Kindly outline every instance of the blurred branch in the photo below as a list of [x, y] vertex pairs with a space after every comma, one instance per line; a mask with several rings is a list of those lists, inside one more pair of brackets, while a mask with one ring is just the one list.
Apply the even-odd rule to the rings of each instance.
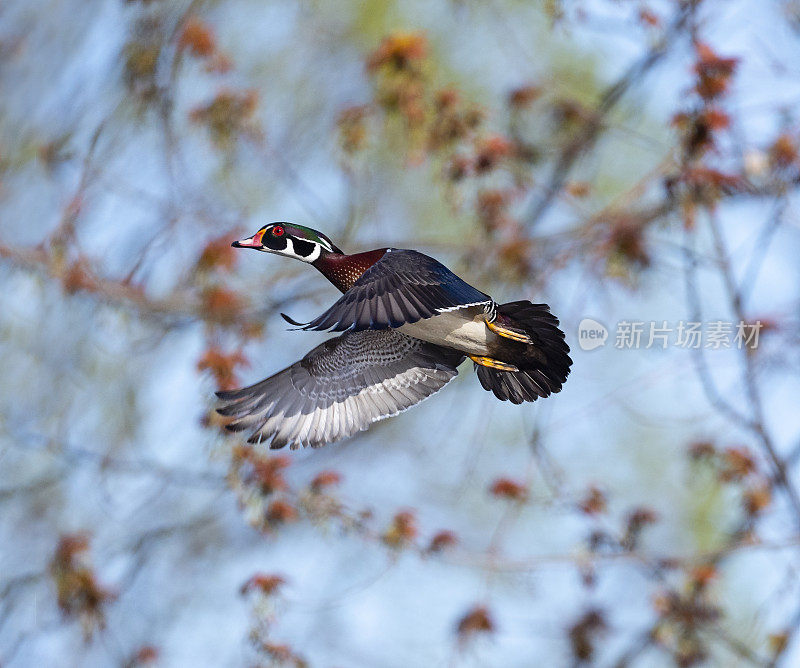
[[[162, 300], [148, 297], [140, 287], [93, 275], [90, 292], [102, 300], [114, 303], [120, 303], [133, 307], [139, 312], [146, 315], [187, 317], [205, 320], [203, 310], [198, 303], [194, 303], [194, 298], [188, 295], [176, 295], [170, 299]], [[53, 256], [42, 247], [28, 248], [14, 248], [0, 241], [0, 257], [20, 268], [35, 271], [63, 283], [67, 277], [69, 267], [57, 262]]]
[[[89, 463], [98, 465], [105, 470], [112, 470], [119, 473], [154, 477], [174, 485], [200, 487], [221, 490], [227, 489], [223, 475], [201, 470], [193, 470], [178, 466], [166, 466], [154, 461], [117, 458], [85, 448], [61, 442], [54, 448], [54, 440], [42, 434], [23, 433], [14, 435], [8, 442], [16, 449], [45, 453], [69, 464]], [[52, 479], [48, 478], [17, 489], [23, 491], [34, 491], [48, 485], [56, 484], [61, 478], [57, 477]], [[42, 446], [23, 445], [32, 440], [40, 441]], [[1, 490], [0, 496], [4, 493], [11, 495], [15, 490]]]
[[773, 551], [792, 550], [800, 546], [800, 534], [786, 539], [773, 542], [741, 542], [714, 550], [700, 551], [682, 554], [654, 554], [640, 551], [596, 552], [585, 552], [573, 554], [546, 554], [510, 560], [497, 559], [493, 556], [485, 559], [483, 555], [472, 555], [467, 553], [445, 560], [456, 565], [475, 567], [485, 570], [509, 573], [526, 573], [547, 565], [564, 565], [579, 566], [585, 563], [597, 564], [629, 561], [662, 570], [664, 564], [668, 564], [670, 568], [683, 568], [699, 563], [716, 563], [722, 558], [749, 551]]
[[614, 668], [626, 668], [641, 656], [646, 650], [654, 645], [653, 631], [653, 627], [648, 627], [647, 630], [636, 635], [632, 642], [630, 642], [627, 648], [617, 660], [613, 664]]
[[631, 87], [643, 79], [646, 74], [665, 57], [676, 40], [683, 35], [683, 30], [695, 11], [698, 4], [695, 0], [682, 0], [677, 15], [666, 29], [658, 44], [650, 48], [646, 54], [629, 68], [622, 76], [602, 93], [598, 104], [590, 118], [586, 120], [576, 135], [561, 152], [553, 167], [547, 183], [543, 188], [543, 193], [530, 207], [525, 219], [529, 226], [534, 227], [548, 211], [557, 195], [561, 192], [578, 158], [593, 147], [603, 130], [605, 117], [613, 110]]
[[[703, 348], [697, 347], [691, 349], [695, 370], [708, 400], [716, 410], [743, 428], [752, 431], [754, 426], [751, 420], [737, 410], [725, 400], [717, 387], [708, 367]], [[686, 294], [689, 305], [689, 317], [692, 322], [702, 322], [702, 310], [696, 278], [696, 268], [697, 258], [692, 249], [693, 236], [687, 229], [685, 235], [684, 259]]]
[[93, 163], [98, 143], [105, 127], [105, 121], [101, 121], [93, 132], [82, 165], [79, 181], [76, 189], [70, 200], [70, 204], [63, 210], [60, 222], [54, 231], [50, 235], [53, 243], [64, 246], [70, 245], [75, 242], [76, 223], [90, 179], [93, 175]]
[[57, 484], [63, 480], [63, 476], [54, 476], [32, 481], [21, 485], [9, 487], [0, 488], [0, 502], [4, 501], [28, 494], [42, 491]]
[[755, 286], [759, 272], [766, 258], [770, 242], [781, 226], [788, 204], [785, 198], [781, 197], [775, 204], [772, 214], [760, 232], [758, 237], [754, 243], [752, 252], [748, 263], [743, 273], [739, 286], [740, 300], [744, 302]]
[[[198, 297], [194, 291], [175, 292], [168, 297], [159, 299], [148, 296], [142, 286], [129, 284], [125, 281], [100, 276], [84, 263], [80, 265], [81, 275], [78, 290], [95, 297], [101, 301], [131, 308], [143, 316], [155, 317], [163, 321], [166, 326], [174, 326], [183, 322], [199, 321], [216, 325], [230, 324], [228, 314], [209, 309]], [[42, 247], [15, 248], [0, 241], [0, 258], [22, 269], [33, 271], [64, 284], [72, 280], [70, 272], [76, 265], [68, 265], [59, 261], [49, 252]], [[269, 301], [251, 315], [263, 316], [275, 312], [287, 303], [317, 293], [316, 289], [303, 294], [294, 294], [283, 299]]]
[[215, 516], [206, 512], [201, 512], [186, 521], [160, 526], [146, 531], [140, 534], [133, 543], [125, 547], [121, 552], [133, 557], [133, 561], [118, 583], [120, 591], [128, 590], [148, 560], [148, 550], [163, 539], [177, 537], [185, 538], [185, 534], [208, 528], [213, 525]]
[[[745, 345], [741, 350], [742, 379], [752, 414], [751, 429], [757, 436], [773, 467], [775, 479], [786, 493], [793, 510], [796, 522], [800, 527], [800, 496], [788, 476], [785, 463], [778, 452], [771, 435], [766, 426], [762, 399], [756, 376], [755, 357]], [[730, 261], [720, 229], [716, 214], [712, 211], [708, 217], [721, 272], [734, 315], [739, 322], [748, 322], [743, 306], [741, 293], [735, 279]]]
[[707, 633], [721, 641], [724, 645], [740, 659], [752, 665], [757, 666], [766, 667], [770, 665], [770, 660], [760, 656], [743, 642], [718, 625], [707, 629]]

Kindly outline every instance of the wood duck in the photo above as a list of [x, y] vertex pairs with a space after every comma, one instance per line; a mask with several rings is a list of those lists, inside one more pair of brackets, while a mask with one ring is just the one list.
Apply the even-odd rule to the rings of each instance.
[[223, 403], [217, 412], [232, 419], [226, 429], [250, 432], [249, 442], [268, 443], [271, 448], [310, 446], [317, 447], [355, 434], [372, 423], [400, 413], [438, 391], [458, 374], [457, 367], [468, 357], [474, 362], [480, 384], [501, 400], [519, 404], [560, 391], [572, 364], [564, 334], [546, 304], [516, 301], [501, 305], [457, 276], [438, 261], [415, 250], [387, 248], [347, 255], [322, 233], [296, 224], [278, 222], [262, 227], [254, 236], [233, 242], [232, 246], [292, 257], [314, 266], [344, 294], [330, 308], [306, 324], [281, 314], [287, 322], [303, 330], [345, 332], [312, 349], [305, 357], [282, 371], [251, 386], [216, 394]]

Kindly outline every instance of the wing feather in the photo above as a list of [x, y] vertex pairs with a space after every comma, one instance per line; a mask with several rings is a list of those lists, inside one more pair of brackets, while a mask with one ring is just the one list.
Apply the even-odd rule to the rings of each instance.
[[303, 330], [360, 331], [368, 329], [379, 330], [398, 327], [432, 317], [443, 311], [481, 304], [489, 306], [493, 303], [491, 297], [468, 284], [436, 260], [417, 251], [390, 249], [355, 282], [353, 286], [328, 309], [312, 321], [302, 326]]
[[280, 372], [249, 387], [217, 394], [223, 403], [217, 411], [233, 419], [226, 429], [250, 432], [249, 442], [269, 443], [271, 448], [309, 446], [316, 447], [350, 436], [375, 422], [403, 411], [439, 390], [457, 374], [457, 367], [464, 358], [460, 352], [436, 346], [389, 329], [381, 330], [349, 331], [316, 347], [301, 360]]

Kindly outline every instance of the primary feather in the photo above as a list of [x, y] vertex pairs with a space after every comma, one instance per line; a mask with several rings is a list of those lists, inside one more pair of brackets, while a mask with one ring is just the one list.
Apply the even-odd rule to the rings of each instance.
[[238, 390], [216, 393], [224, 403], [217, 412], [234, 419], [226, 428], [232, 431], [250, 431], [249, 442], [269, 443], [271, 448], [309, 446], [316, 447], [353, 435], [376, 421], [398, 414], [436, 392], [458, 374], [457, 367], [465, 357], [461, 354], [402, 334], [394, 330], [368, 330], [347, 333], [318, 345], [302, 359], [280, 372], [254, 385]]

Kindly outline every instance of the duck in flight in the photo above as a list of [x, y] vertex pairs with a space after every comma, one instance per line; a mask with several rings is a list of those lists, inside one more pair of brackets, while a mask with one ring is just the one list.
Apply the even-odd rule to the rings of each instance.
[[300, 225], [278, 222], [262, 227], [254, 236], [233, 242], [232, 246], [287, 256], [313, 265], [343, 294], [330, 308], [306, 324], [281, 314], [285, 320], [301, 330], [344, 332], [322, 343], [289, 367], [249, 387], [216, 393], [221, 402], [218, 412], [232, 420], [225, 427], [233, 432], [248, 431], [248, 442], [269, 444], [271, 448], [310, 446], [317, 447], [348, 437], [387, 417], [396, 415], [438, 391], [458, 374], [457, 367], [468, 357], [473, 361], [481, 386], [499, 399], [520, 405], [560, 391], [572, 364], [563, 330], [547, 305], [521, 301], [498, 304], [491, 297], [468, 284], [436, 260], [415, 250], [387, 248], [347, 255], [322, 233]]

